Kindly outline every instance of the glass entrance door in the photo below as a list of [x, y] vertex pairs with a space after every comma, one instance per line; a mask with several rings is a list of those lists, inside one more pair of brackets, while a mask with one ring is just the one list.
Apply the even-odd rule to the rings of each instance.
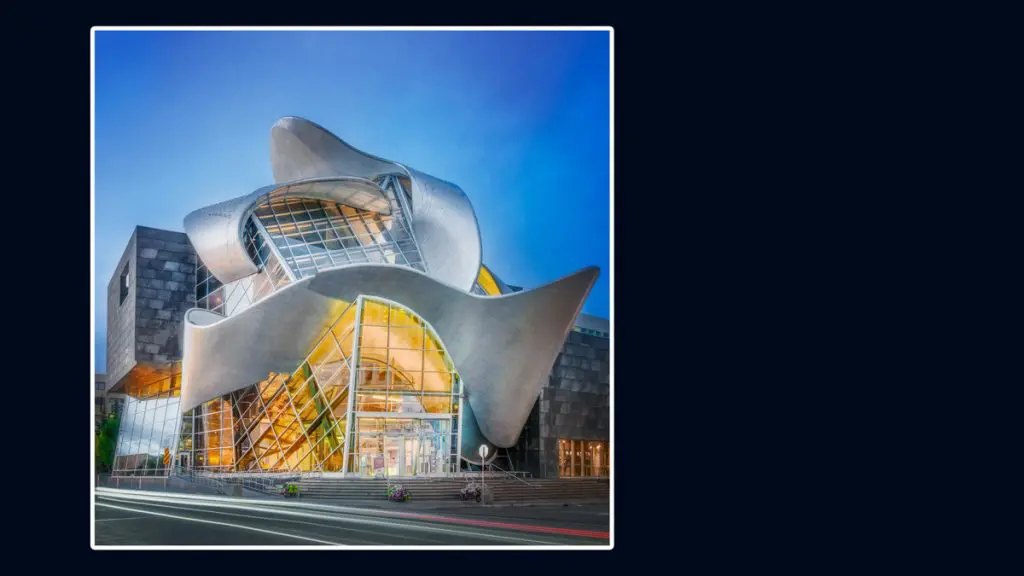
[[401, 472], [404, 467], [404, 444], [402, 437], [394, 435], [386, 435], [384, 441], [385, 476], [402, 476]]
[[367, 476], [380, 474], [391, 477], [401, 477], [443, 475], [447, 473], [447, 464], [452, 450], [449, 444], [451, 436], [449, 420], [440, 419], [390, 419], [376, 418], [359, 417], [356, 445], [359, 453], [353, 455], [352, 471]]

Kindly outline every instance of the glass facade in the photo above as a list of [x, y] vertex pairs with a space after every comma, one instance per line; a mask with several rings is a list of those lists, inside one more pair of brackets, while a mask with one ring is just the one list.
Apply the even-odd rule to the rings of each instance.
[[441, 475], [458, 470], [459, 407], [462, 394], [461, 381], [450, 358], [433, 332], [415, 313], [399, 305], [362, 296], [357, 301], [342, 305], [334, 322], [298, 368], [292, 374], [272, 374], [264, 381], [209, 401], [179, 417], [180, 373], [132, 391], [124, 410], [114, 472], [118, 475], [165, 475], [164, 452], [169, 449], [174, 465], [210, 472], [351, 472], [356, 474], [402, 476]]
[[257, 224], [250, 218], [247, 222], [244, 231], [243, 241], [249, 255], [259, 269], [259, 273], [229, 283], [223, 284], [213, 276], [197, 256], [196, 271], [196, 307], [206, 309], [227, 316], [238, 313], [289, 283], [291, 279], [277, 255], [270, 248], [263, 235], [259, 232]]
[[[267, 200], [256, 208], [255, 217], [286, 264], [296, 278], [308, 277], [328, 269], [359, 263], [384, 263], [405, 266], [425, 272], [425, 266], [401, 206], [392, 201], [392, 215], [384, 215], [355, 208], [330, 201], [287, 197]], [[393, 198], [393, 192], [387, 192]]]
[[142, 385], [135, 386], [133, 390], [125, 391], [128, 395], [121, 412], [121, 420], [115, 452], [113, 471], [114, 475], [135, 476], [161, 476], [167, 474], [168, 469], [163, 460], [165, 450], [174, 452], [179, 421], [180, 371], [172, 374]]
[[195, 408], [184, 416], [179, 447], [179, 464], [213, 472], [341, 471], [342, 465], [344, 434], [348, 413], [348, 389], [351, 379], [351, 360], [358, 305], [352, 302], [343, 311], [299, 367], [291, 374], [273, 374], [265, 380]]
[[363, 475], [403, 476], [444, 474], [458, 471], [460, 402], [462, 397], [461, 381], [450, 358], [438, 339], [419, 317], [401, 306], [370, 298], [363, 298], [356, 352], [354, 416], [349, 425], [350, 437], [347, 472]]
[[595, 441], [559, 439], [559, 477], [607, 477], [609, 473], [609, 453], [607, 441]]
[[428, 419], [392, 418], [381, 417], [357, 417], [355, 422], [354, 443], [354, 452], [349, 461], [349, 471], [360, 476], [422, 476], [441, 475], [455, 471], [451, 459], [457, 457], [451, 447], [457, 444], [457, 439], [452, 439], [452, 427], [450, 419]]

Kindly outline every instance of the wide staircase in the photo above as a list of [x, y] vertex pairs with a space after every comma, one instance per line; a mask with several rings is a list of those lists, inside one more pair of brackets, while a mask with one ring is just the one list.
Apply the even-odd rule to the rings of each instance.
[[[609, 500], [609, 482], [607, 478], [539, 479], [524, 480], [503, 476], [486, 478], [485, 482], [492, 492], [495, 504], [509, 504], [533, 502], [546, 503], [602, 502]], [[340, 500], [385, 500], [389, 483], [386, 479], [321, 478], [310, 478], [299, 481], [300, 498]], [[402, 478], [391, 480], [391, 484], [400, 484], [409, 490], [413, 501], [460, 501], [459, 491], [471, 481], [479, 483], [480, 478]]]

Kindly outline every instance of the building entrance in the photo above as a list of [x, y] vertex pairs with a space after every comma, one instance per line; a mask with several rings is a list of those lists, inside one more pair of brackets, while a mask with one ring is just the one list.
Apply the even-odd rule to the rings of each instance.
[[451, 451], [450, 419], [402, 419], [359, 417], [357, 421], [357, 453], [353, 454], [356, 465], [352, 471], [361, 476], [407, 477], [444, 475], [448, 472], [447, 467]]

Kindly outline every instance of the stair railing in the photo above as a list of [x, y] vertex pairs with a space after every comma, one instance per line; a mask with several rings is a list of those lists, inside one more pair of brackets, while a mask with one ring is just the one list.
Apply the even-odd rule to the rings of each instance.
[[[502, 473], [505, 476], [509, 477], [525, 484], [532, 487], [536, 487], [535, 485], [528, 482], [525, 479], [521, 478], [515, 473], [505, 470], [496, 464], [492, 462], [492, 463], [485, 465], [485, 471], [488, 467], [493, 470], [495, 469]], [[521, 474], [525, 474], [525, 472]]]
[[178, 465], [175, 465], [172, 472], [174, 476], [181, 478], [193, 484], [210, 487], [224, 495], [227, 491], [225, 482], [207, 473], [203, 473], [190, 468], [184, 468]]

